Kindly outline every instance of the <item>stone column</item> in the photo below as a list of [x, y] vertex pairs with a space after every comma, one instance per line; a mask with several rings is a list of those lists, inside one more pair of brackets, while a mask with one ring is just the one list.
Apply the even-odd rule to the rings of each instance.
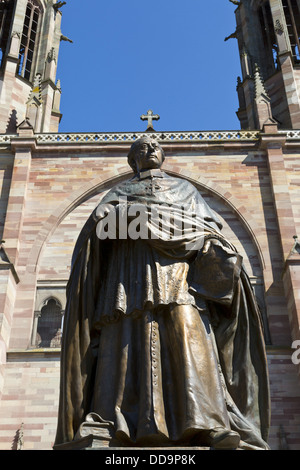
[[277, 0], [270, 0], [270, 5], [272, 13], [274, 28], [276, 33], [278, 46], [278, 60], [280, 64], [286, 97], [291, 123], [292, 129], [300, 129], [300, 99], [297, 88], [297, 79], [295, 75], [294, 66], [289, 41], [285, 18], [281, 1]]
[[265, 149], [267, 156], [273, 195], [274, 206], [276, 212], [282, 251], [283, 262], [286, 260], [293, 246], [293, 237], [296, 233], [294, 218], [288, 185], [285, 168], [283, 152], [283, 147], [285, 143], [285, 135], [277, 133], [277, 124], [264, 124], [264, 133], [261, 134], [261, 147]]
[[31, 154], [32, 150], [35, 146], [35, 141], [32, 127], [28, 121], [24, 121], [18, 128], [19, 137], [11, 141], [12, 149], [15, 153], [14, 164], [8, 201], [6, 218], [4, 228], [3, 237], [5, 241], [5, 247], [7, 254], [16, 268], [18, 263], [20, 236], [22, 229], [24, 210], [26, 202], [27, 190], [31, 164]]
[[7, 255], [2, 244], [0, 247], [0, 401], [1, 398], [4, 380], [4, 368], [6, 361], [6, 355], [9, 343], [12, 323], [13, 311], [16, 295], [16, 289], [19, 282], [19, 279], [13, 265]]
[[270, 178], [272, 187], [273, 201], [278, 225], [279, 235], [282, 251], [282, 278], [288, 309], [292, 340], [300, 339], [300, 257], [299, 253], [292, 253], [294, 243], [293, 239], [296, 234], [296, 229], [290, 196], [284, 161], [283, 149], [285, 142], [285, 135], [277, 133], [277, 126], [273, 124], [266, 124], [264, 127], [264, 133], [261, 134], [261, 147], [265, 149], [268, 161]]
[[19, 280], [17, 269], [19, 255], [20, 241], [23, 223], [23, 218], [26, 201], [27, 191], [31, 162], [31, 152], [35, 143], [32, 127], [29, 122], [25, 121], [19, 128], [19, 137], [12, 141], [12, 149], [15, 153], [13, 170], [7, 208], [3, 237], [5, 243], [1, 245], [0, 250], [0, 312], [0, 395], [3, 382], [3, 377], [4, 365], [6, 361], [6, 354], [11, 337], [11, 331], [13, 315], [16, 298], [16, 291]]
[[31, 346], [35, 348], [36, 347], [37, 335], [37, 330], [39, 318], [41, 317], [41, 312], [39, 311], [35, 311], [34, 314], [33, 325], [31, 341]]
[[288, 258], [285, 263], [283, 274], [283, 282], [285, 287], [285, 291], [287, 295], [289, 314], [290, 312], [290, 319], [292, 339], [294, 340], [300, 340], [300, 253], [293, 253]]

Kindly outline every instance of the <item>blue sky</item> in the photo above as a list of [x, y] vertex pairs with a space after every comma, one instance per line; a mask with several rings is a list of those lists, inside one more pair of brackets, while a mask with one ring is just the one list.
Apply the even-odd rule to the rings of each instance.
[[153, 0], [148, 2], [143, 0], [69, 0], [63, 8], [62, 27], [63, 34], [73, 40], [73, 44], [62, 42], [59, 56], [57, 77], [61, 80], [62, 94], [61, 109], [63, 116], [59, 132], [137, 132], [146, 130], [146, 124], [139, 117], [150, 109], [161, 116], [154, 126], [157, 131], [231, 130], [240, 128], [236, 113], [238, 106], [236, 90], [237, 77], [240, 73], [239, 53], [236, 40], [223, 41], [235, 30], [235, 6], [227, 0]]

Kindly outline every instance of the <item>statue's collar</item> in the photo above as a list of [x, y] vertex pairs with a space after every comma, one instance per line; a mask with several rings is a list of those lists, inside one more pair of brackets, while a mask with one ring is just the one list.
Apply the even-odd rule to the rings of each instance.
[[159, 169], [151, 169], [147, 170], [140, 172], [141, 173], [137, 176], [139, 180], [140, 180], [151, 177], [150, 178], [156, 177], [161, 178], [165, 177], [164, 176], [164, 173]]

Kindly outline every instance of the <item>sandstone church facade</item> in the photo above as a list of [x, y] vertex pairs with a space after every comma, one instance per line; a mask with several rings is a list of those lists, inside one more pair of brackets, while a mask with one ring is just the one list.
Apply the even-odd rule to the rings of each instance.
[[[62, 3], [55, 0], [0, 0], [0, 240], [0, 449], [51, 450], [54, 440], [57, 420], [60, 360], [60, 341], [66, 297], [65, 291], [70, 269], [72, 251], [80, 230], [89, 215], [108, 189], [131, 175], [126, 158], [130, 145], [142, 134], [131, 132], [125, 133], [59, 134], [61, 88], [56, 76], [57, 59], [61, 41], [66, 40], [61, 31]], [[238, 81], [240, 130], [205, 132], [149, 132], [163, 145], [166, 155], [165, 172], [191, 181], [223, 220], [224, 233], [242, 254], [260, 307], [264, 326], [270, 375], [272, 408], [270, 443], [272, 449], [300, 450], [300, 388], [298, 342], [300, 338], [300, 240], [300, 157], [300, 0], [242, 0], [234, 2], [237, 28], [232, 37], [238, 41], [242, 74]]]

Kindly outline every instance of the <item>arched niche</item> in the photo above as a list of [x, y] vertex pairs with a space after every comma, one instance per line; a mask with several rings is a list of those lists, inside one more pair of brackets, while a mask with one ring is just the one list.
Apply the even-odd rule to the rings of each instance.
[[[113, 178], [108, 185], [99, 184], [90, 186], [90, 191], [86, 192], [84, 198], [76, 197], [77, 204], [70, 201], [70, 208], [64, 207], [64, 216], [58, 213], [52, 216], [52, 226], [48, 222], [48, 233], [43, 229], [43, 238], [39, 239], [40, 246], [36, 249], [37, 256], [35, 268], [37, 275], [37, 285], [44, 282], [53, 283], [59, 282], [66, 283], [69, 276], [73, 249], [79, 234], [84, 224], [92, 212], [109, 188], [116, 184]], [[193, 180], [190, 175], [186, 175], [187, 179], [195, 185], [208, 204], [217, 212], [223, 223], [223, 232], [226, 237], [237, 249], [242, 256], [261, 310], [266, 331], [268, 330], [265, 311], [263, 274], [264, 266], [264, 261], [258, 240], [255, 234], [260, 232], [255, 225], [250, 213], [248, 214], [244, 207], [238, 207], [239, 201], [237, 201], [219, 187], [217, 188], [204, 179]], [[166, 168], [168, 172], [178, 177], [185, 177], [183, 173], [179, 175]], [[122, 178], [118, 176], [119, 182]]]
[[56, 296], [51, 296], [44, 299], [38, 310], [35, 311], [32, 335], [31, 343], [31, 347], [36, 348], [59, 348], [61, 345], [61, 338], [63, 317], [64, 311], [61, 303]]

